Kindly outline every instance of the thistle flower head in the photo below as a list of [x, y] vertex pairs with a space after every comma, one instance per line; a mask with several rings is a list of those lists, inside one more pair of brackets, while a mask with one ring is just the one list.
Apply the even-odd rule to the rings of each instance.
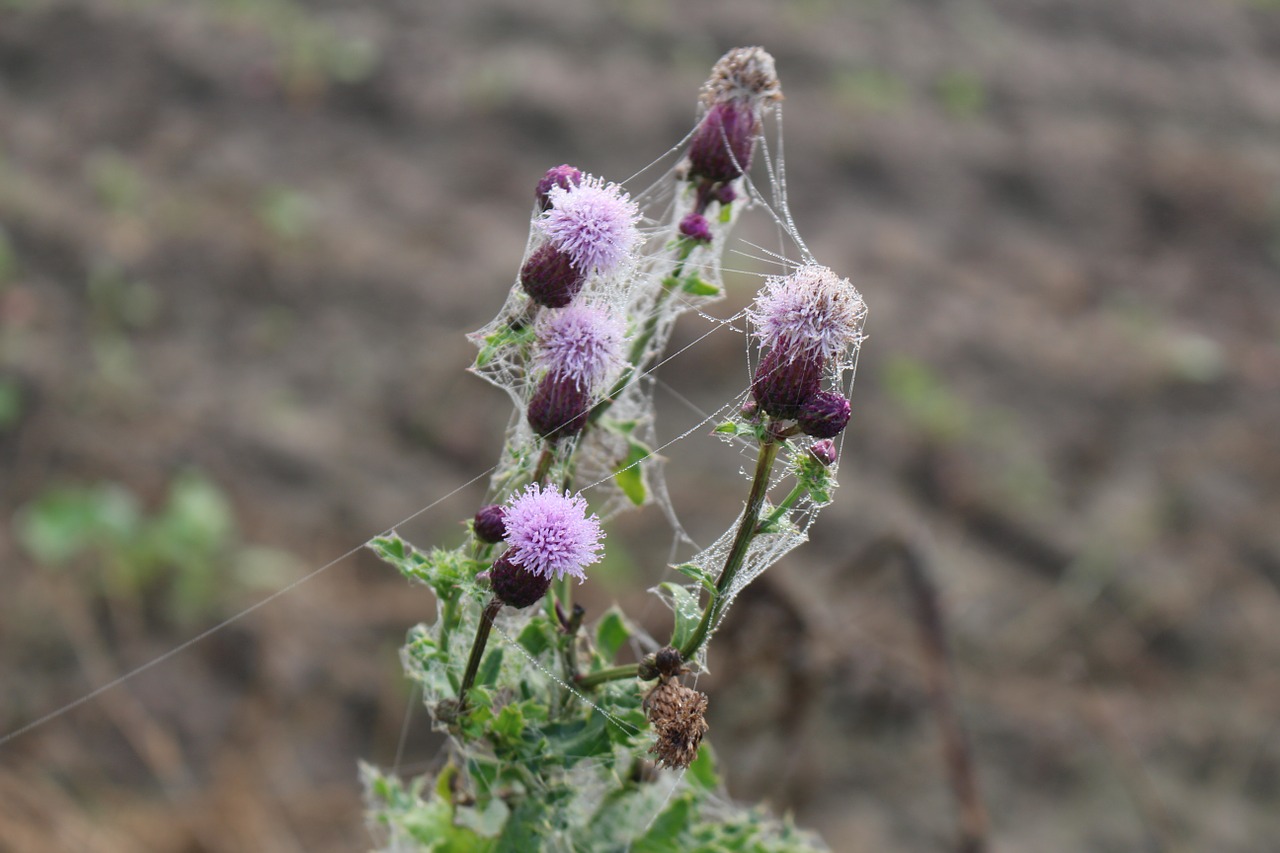
[[614, 313], [601, 308], [584, 305], [572, 305], [558, 311], [544, 313], [539, 319], [536, 363], [555, 379], [572, 383], [581, 390], [588, 392], [600, 387], [623, 362], [623, 346], [626, 332], [623, 323]]
[[761, 105], [781, 100], [782, 94], [773, 57], [760, 46], [731, 49], [714, 65], [710, 76], [700, 89], [700, 101], [707, 107], [730, 102], [746, 102], [757, 108]]
[[576, 186], [552, 186], [548, 193], [549, 207], [538, 221], [538, 227], [555, 248], [569, 257], [575, 269], [588, 274], [592, 272], [608, 275], [617, 269], [634, 253], [641, 239], [637, 226], [639, 214], [637, 205], [615, 184], [607, 184], [598, 178], [584, 177]]
[[828, 363], [839, 363], [846, 350], [860, 345], [862, 324], [866, 314], [866, 306], [859, 292], [847, 279], [841, 279], [827, 267], [809, 263], [788, 276], [770, 278], [747, 314], [763, 347], [787, 351], [791, 357], [820, 357]]
[[598, 517], [593, 514], [588, 517], [586, 502], [579, 496], [570, 496], [552, 487], [543, 488], [532, 483], [526, 490], [513, 498], [505, 513], [506, 540], [511, 547], [504, 557], [511, 563], [539, 576], [549, 579], [558, 579], [568, 575], [584, 580], [584, 567], [600, 560], [600, 541], [603, 536]]

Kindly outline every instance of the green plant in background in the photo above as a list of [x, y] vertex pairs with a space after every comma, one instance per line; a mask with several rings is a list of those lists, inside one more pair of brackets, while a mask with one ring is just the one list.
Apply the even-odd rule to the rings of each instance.
[[[438, 603], [435, 621], [413, 628], [401, 654], [407, 673], [418, 683], [436, 728], [449, 736], [449, 760], [436, 774], [407, 783], [369, 766], [362, 768], [371, 822], [385, 848], [462, 851], [594, 850], [793, 851], [821, 849], [820, 841], [759, 810], [739, 807], [726, 800], [705, 735], [709, 697], [684, 683], [687, 675], [706, 670], [706, 648], [740, 590], [806, 538], [807, 529], [836, 488], [836, 443], [850, 417], [849, 391], [866, 308], [850, 281], [815, 263], [791, 230], [806, 260], [769, 279], [744, 317], [755, 340], [751, 386], [706, 419], [720, 439], [754, 459], [743, 512], [719, 538], [675, 567], [682, 580], [663, 582], [655, 592], [673, 614], [670, 638], [657, 642], [616, 607], [590, 622], [572, 591], [601, 557], [603, 526], [576, 488], [590, 494], [603, 517], [655, 502], [674, 518], [661, 478], [654, 420], [652, 371], [662, 357], [676, 317], [716, 299], [723, 291], [720, 262], [729, 231], [746, 203], [771, 208], [746, 177], [761, 131], [761, 117], [781, 97], [771, 57], [758, 47], [726, 53], [702, 89], [700, 117], [680, 165], [644, 194], [661, 212], [648, 217], [621, 189], [566, 165], [549, 170], [537, 187], [532, 234], [516, 285], [495, 320], [471, 336], [480, 351], [471, 370], [509, 393], [516, 411], [483, 507], [474, 515], [466, 540], [453, 549], [418, 549], [394, 534], [377, 537], [368, 546], [407, 578], [431, 587]], [[774, 198], [779, 223], [790, 221], [784, 203]]]
[[149, 514], [133, 492], [118, 483], [51, 487], [21, 509], [13, 521], [17, 540], [29, 557], [49, 570], [73, 574], [79, 581], [97, 583], [96, 594], [131, 603], [155, 598], [159, 612], [182, 627], [217, 616], [229, 605], [236, 590], [275, 583], [290, 561], [286, 555], [266, 549], [249, 547], [240, 542], [230, 502], [218, 487], [199, 473], [186, 472], [173, 479], [164, 504]]

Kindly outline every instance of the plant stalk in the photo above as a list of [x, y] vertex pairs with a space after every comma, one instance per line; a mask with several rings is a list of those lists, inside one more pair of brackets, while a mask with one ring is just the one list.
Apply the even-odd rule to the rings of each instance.
[[504, 603], [495, 596], [486, 606], [481, 616], [462, 683], [458, 695], [458, 705], [459, 713], [465, 713], [467, 692], [474, 683], [493, 623], [493, 622]]
[[780, 448], [780, 444], [766, 438], [760, 447], [751, 490], [730, 551], [702, 618], [693, 634], [679, 650], [682, 659], [688, 661], [699, 651], [723, 610], [726, 593], [732, 585], [744, 561], [750, 543], [755, 534], [774, 462]]

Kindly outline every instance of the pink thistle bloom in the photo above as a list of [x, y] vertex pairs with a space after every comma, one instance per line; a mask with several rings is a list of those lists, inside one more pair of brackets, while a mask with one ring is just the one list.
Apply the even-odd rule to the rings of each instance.
[[550, 205], [538, 222], [538, 227], [556, 250], [569, 257], [573, 267], [584, 274], [595, 272], [604, 275], [612, 273], [634, 254], [640, 242], [638, 206], [615, 184], [607, 184], [598, 178], [584, 177], [578, 185], [569, 187], [551, 186], [548, 193]]
[[763, 347], [787, 352], [789, 360], [802, 357], [831, 364], [838, 363], [850, 347], [857, 348], [862, 340], [861, 330], [867, 309], [861, 295], [848, 279], [840, 279], [829, 268], [809, 263], [788, 276], [770, 278], [747, 313]]
[[532, 483], [524, 491], [512, 499], [504, 514], [507, 541], [510, 547], [503, 558], [533, 574], [549, 579], [557, 579], [570, 575], [581, 580], [585, 579], [584, 567], [601, 560], [600, 541], [604, 537], [596, 514], [587, 515], [587, 505], [580, 495], [570, 496], [551, 486], [544, 488]]
[[536, 387], [528, 405], [527, 417], [535, 432], [551, 441], [577, 435], [586, 424], [596, 393], [625, 361], [622, 352], [625, 335], [623, 323], [617, 316], [603, 309], [584, 305], [572, 305], [561, 310], [541, 314], [538, 325], [539, 348], [535, 356], [535, 364], [546, 371]]
[[622, 350], [625, 338], [625, 326], [616, 315], [604, 309], [585, 305], [575, 305], [553, 312], [544, 313], [539, 319], [538, 330], [539, 349], [535, 357], [537, 365], [559, 380], [572, 382], [578, 388], [590, 392], [601, 386], [624, 361]]

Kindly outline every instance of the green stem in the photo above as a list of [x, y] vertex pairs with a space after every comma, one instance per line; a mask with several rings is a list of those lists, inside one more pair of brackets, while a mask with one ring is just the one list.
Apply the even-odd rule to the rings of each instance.
[[473, 686], [494, 620], [503, 605], [502, 601], [495, 596], [486, 606], [482, 613], [464, 677], [458, 695], [458, 709], [460, 714], [465, 712], [467, 691]]
[[577, 686], [584, 690], [593, 688], [609, 681], [624, 679], [638, 676], [638, 664], [629, 664], [607, 668], [580, 676], [575, 679]]
[[682, 660], [689, 661], [699, 651], [724, 608], [725, 595], [732, 585], [745, 559], [750, 542], [755, 535], [760, 513], [768, 487], [771, 470], [781, 445], [766, 438], [760, 447], [755, 473], [747, 503], [728, 556], [702, 618], [693, 634], [679, 650]]
[[540, 485], [544, 485], [547, 475], [554, 460], [554, 445], [548, 441], [544, 447], [540, 456], [531, 481]]
[[[745, 559], [749, 544], [758, 530], [759, 516], [768, 487], [771, 471], [781, 445], [767, 439], [760, 447], [752, 487], [730, 551], [717, 582], [716, 591], [712, 594], [702, 618], [694, 633], [679, 651], [682, 659], [688, 661], [694, 656], [704, 643], [710, 630], [716, 623], [724, 608], [725, 595], [735, 579]], [[604, 669], [578, 677], [575, 682], [581, 689], [590, 689], [610, 681], [638, 677], [640, 664], [628, 664]]]
[[777, 522], [795, 503], [803, 494], [807, 492], [807, 488], [804, 483], [797, 483], [779, 505], [762, 521], [757, 526], [755, 532], [757, 534], [764, 532]]

